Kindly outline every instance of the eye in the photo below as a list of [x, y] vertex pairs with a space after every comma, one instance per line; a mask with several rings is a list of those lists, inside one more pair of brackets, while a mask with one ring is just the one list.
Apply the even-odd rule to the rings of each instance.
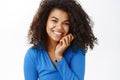
[[53, 22], [57, 22], [57, 20], [52, 20]]
[[69, 26], [69, 22], [65, 22], [64, 24]]

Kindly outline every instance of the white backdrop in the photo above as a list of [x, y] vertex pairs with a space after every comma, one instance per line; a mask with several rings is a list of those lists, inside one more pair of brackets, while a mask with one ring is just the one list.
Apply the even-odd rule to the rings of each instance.
[[[119, 37], [120, 31], [120, 5], [120, 0], [80, 0], [81, 4], [85, 10], [93, 20], [94, 22], [94, 32], [97, 37], [98, 37], [99, 41], [99, 45], [95, 46], [94, 50], [93, 51], [89, 50], [86, 56], [86, 69], [85, 80], [120, 80], [120, 76], [119, 78], [120, 72], [120, 46], [120, 35]], [[23, 64], [24, 56], [26, 51], [30, 46], [27, 42], [27, 34], [29, 27], [29, 26], [36, 11], [38, 7], [40, 0], [0, 0], [0, 80], [24, 80], [23, 71]]]

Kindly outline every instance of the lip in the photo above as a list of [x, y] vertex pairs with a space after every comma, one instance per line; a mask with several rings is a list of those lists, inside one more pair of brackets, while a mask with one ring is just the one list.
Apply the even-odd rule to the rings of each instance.
[[54, 34], [58, 36], [62, 36], [64, 34], [61, 32], [57, 31], [53, 31]]

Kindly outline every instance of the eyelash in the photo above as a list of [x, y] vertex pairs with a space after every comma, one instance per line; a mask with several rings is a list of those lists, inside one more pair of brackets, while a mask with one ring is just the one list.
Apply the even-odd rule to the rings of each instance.
[[53, 22], [57, 22], [57, 20], [52, 20]]
[[69, 23], [64, 23], [65, 25], [69, 25]]
[[[52, 20], [53, 22], [57, 22], [57, 20]], [[69, 23], [64, 23], [65, 25], [69, 25]]]

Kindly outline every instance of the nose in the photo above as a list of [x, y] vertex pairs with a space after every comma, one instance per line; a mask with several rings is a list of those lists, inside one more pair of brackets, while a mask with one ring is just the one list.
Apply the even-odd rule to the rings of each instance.
[[60, 30], [63, 29], [63, 26], [61, 22], [60, 22], [58, 23], [57, 23], [56, 27], [58, 27], [56, 28]]

